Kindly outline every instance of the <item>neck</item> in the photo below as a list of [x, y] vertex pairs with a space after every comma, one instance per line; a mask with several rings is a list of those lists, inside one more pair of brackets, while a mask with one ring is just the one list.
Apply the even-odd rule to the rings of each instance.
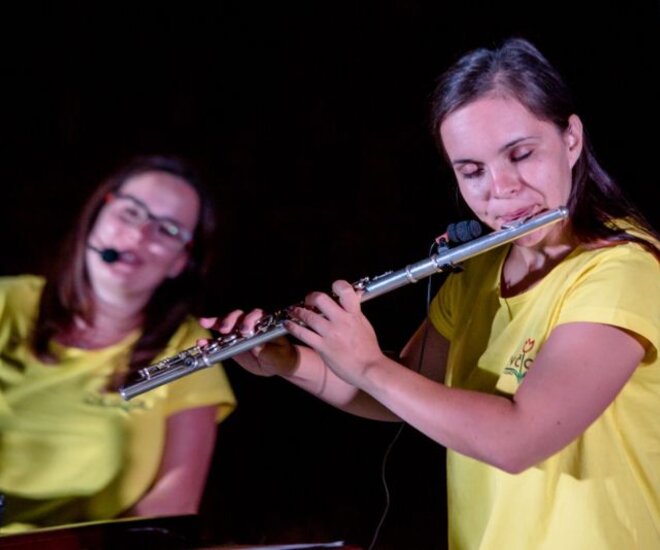
[[113, 345], [121, 341], [135, 330], [140, 327], [143, 321], [143, 309], [145, 304], [129, 300], [123, 301], [119, 300], [111, 301], [104, 300], [96, 296], [91, 320], [86, 321], [79, 317], [75, 317], [73, 327], [57, 339], [62, 343], [69, 346], [90, 349], [99, 349]]
[[123, 303], [110, 303], [99, 300], [95, 301], [94, 313], [89, 327], [111, 333], [126, 334], [132, 331], [142, 323], [143, 317], [143, 304], [137, 305], [131, 302]]
[[514, 296], [534, 286], [558, 264], [575, 249], [577, 243], [569, 238], [560, 241], [535, 247], [525, 247], [514, 244], [509, 251], [502, 273], [501, 292], [504, 297]]

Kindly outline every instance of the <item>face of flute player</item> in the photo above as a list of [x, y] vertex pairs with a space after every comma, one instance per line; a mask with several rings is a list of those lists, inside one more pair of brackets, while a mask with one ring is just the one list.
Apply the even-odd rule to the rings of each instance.
[[[582, 150], [582, 123], [576, 115], [570, 115], [568, 126], [564, 131], [552, 123], [537, 117], [515, 98], [501, 94], [489, 94], [467, 104], [448, 115], [441, 124], [439, 130], [443, 146], [456, 176], [460, 192], [467, 204], [480, 220], [495, 230], [518, 219], [523, 219], [568, 204], [572, 183], [572, 170]], [[517, 241], [518, 245], [530, 247], [543, 243], [550, 244], [561, 241], [563, 223], [541, 229]]]
[[104, 262], [95, 251], [89, 250], [86, 255], [88, 276], [93, 289], [98, 296], [110, 298], [109, 293], [120, 293], [126, 296], [142, 296], [146, 301], [165, 279], [177, 277], [186, 266], [189, 258], [187, 243], [198, 222], [200, 210], [200, 199], [196, 190], [182, 178], [163, 171], [146, 171], [126, 179], [117, 192], [110, 193], [105, 203], [101, 209], [89, 235], [89, 242], [98, 248], [113, 248], [121, 252], [120, 260], [112, 263]]

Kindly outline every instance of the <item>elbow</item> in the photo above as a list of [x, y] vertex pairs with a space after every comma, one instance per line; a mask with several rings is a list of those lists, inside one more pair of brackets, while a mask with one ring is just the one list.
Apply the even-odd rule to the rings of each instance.
[[498, 464], [493, 464], [494, 466], [507, 473], [512, 475], [516, 475], [521, 473], [533, 465], [526, 462], [510, 460], [512, 461], [502, 461]]
[[199, 505], [191, 504], [190, 505], [184, 506], [180, 509], [179, 515], [197, 515], [199, 512]]
[[495, 453], [490, 457], [490, 460], [486, 460], [489, 464], [509, 474], [517, 475], [539, 463], [543, 459], [531, 453], [524, 445], [517, 448], [506, 450], [505, 452]]
[[504, 430], [497, 431], [483, 441], [484, 445], [481, 450], [483, 461], [511, 475], [517, 475], [540, 463], [555, 452], [551, 443], [549, 435], [535, 425], [530, 425], [524, 422], [515, 422], [516, 428], [512, 429], [510, 425]]
[[539, 450], [534, 448], [533, 442], [523, 439], [517, 439], [513, 441], [500, 438], [493, 448], [492, 446], [489, 452], [484, 449], [484, 453], [481, 457], [481, 460], [509, 474], [515, 475], [519, 474], [542, 461], [544, 457], [539, 454]]

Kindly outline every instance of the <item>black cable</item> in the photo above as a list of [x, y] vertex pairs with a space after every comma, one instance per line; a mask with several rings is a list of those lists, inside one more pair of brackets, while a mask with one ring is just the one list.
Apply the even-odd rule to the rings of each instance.
[[[401, 422], [401, 424], [387, 447], [383, 456], [381, 467], [381, 479], [385, 495], [385, 506], [377, 525], [367, 550], [374, 550], [379, 535], [389, 511], [391, 503], [391, 498], [386, 476], [386, 471], [387, 461], [392, 450], [396, 442], [399, 438], [406, 424], [405, 422]], [[420, 373], [423, 362], [425, 352], [426, 338], [429, 329], [428, 322], [425, 327], [420, 354], [415, 372]], [[430, 311], [430, 305], [432, 288], [431, 281], [432, 277], [429, 277], [427, 282], [426, 305], [426, 318], [428, 319]], [[435, 244], [430, 247], [430, 253], [432, 255]]]

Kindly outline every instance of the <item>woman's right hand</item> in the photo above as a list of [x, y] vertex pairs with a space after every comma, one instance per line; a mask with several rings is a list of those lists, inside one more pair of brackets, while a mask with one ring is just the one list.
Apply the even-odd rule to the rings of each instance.
[[[271, 376], [276, 375], [285, 376], [292, 375], [297, 368], [299, 358], [297, 348], [285, 337], [281, 337], [252, 348], [246, 352], [230, 357], [248, 371], [258, 376]], [[248, 337], [254, 333], [254, 328], [259, 319], [263, 317], [264, 313], [261, 309], [256, 309], [246, 314], [241, 310], [234, 310], [223, 318], [213, 317], [200, 318], [200, 324], [205, 328], [214, 330], [225, 336], [237, 330], [242, 336]], [[204, 340], [200, 344], [205, 344]]]

